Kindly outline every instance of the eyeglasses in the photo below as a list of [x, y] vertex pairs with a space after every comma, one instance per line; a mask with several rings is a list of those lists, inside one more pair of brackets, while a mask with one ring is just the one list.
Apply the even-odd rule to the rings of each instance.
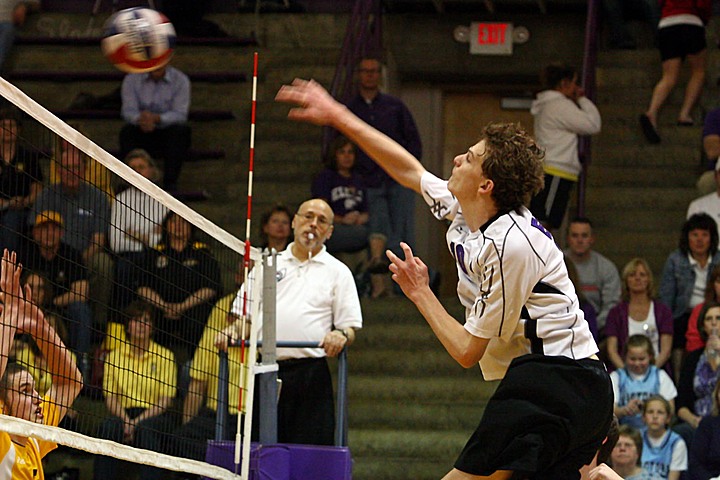
[[379, 73], [381, 69], [377, 68], [360, 68], [358, 71], [361, 73]]
[[326, 217], [310, 212], [301, 213], [299, 212], [294, 215], [301, 218], [304, 221], [309, 223], [316, 219], [318, 227], [325, 228], [330, 227], [331, 223]]

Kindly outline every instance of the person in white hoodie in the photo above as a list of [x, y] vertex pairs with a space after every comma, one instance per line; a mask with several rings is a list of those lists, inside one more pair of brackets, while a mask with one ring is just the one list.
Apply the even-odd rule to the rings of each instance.
[[555, 234], [562, 224], [573, 184], [577, 182], [582, 169], [578, 156], [578, 135], [590, 135], [599, 133], [601, 129], [601, 118], [597, 107], [585, 97], [583, 88], [577, 83], [578, 75], [574, 68], [563, 65], [551, 64], [544, 69], [541, 78], [545, 90], [539, 92], [531, 107], [531, 112], [534, 117], [534, 134], [537, 142], [545, 151], [545, 185], [543, 190], [532, 199], [530, 209], [535, 217]]

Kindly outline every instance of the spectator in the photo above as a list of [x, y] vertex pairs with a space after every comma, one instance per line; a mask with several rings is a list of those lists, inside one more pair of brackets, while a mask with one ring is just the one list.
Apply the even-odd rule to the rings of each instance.
[[705, 343], [699, 333], [697, 326], [698, 317], [705, 303], [710, 302], [720, 302], [720, 264], [713, 268], [708, 278], [707, 286], [705, 292], [705, 301], [693, 308], [688, 321], [688, 328], [685, 334], [686, 340], [686, 352], [691, 352], [705, 347]]
[[[19, 251], [21, 238], [25, 234], [29, 209], [42, 189], [43, 175], [36, 155], [28, 151], [18, 144], [18, 136], [21, 125], [19, 116], [16, 110], [3, 108], [0, 112], [0, 245], [11, 251]], [[2, 28], [0, 24], [0, 43], [2, 38]]]
[[34, 225], [31, 232], [32, 240], [26, 243], [18, 258], [29, 271], [42, 276], [47, 280], [52, 291], [51, 303], [63, 316], [70, 320], [68, 328], [70, 345], [79, 356], [79, 366], [84, 378], [89, 379], [90, 367], [89, 355], [92, 345], [92, 312], [88, 302], [89, 281], [79, 252], [63, 242], [64, 232], [64, 218], [57, 212], [48, 210], [40, 213], [34, 220]]
[[668, 428], [672, 419], [673, 412], [670, 403], [664, 398], [660, 396], [653, 396], [645, 401], [643, 407], [643, 418], [646, 428], [642, 431], [643, 443], [643, 450], [641, 458], [642, 467], [656, 478], [670, 480], [679, 480], [681, 473], [687, 470], [687, 444], [679, 435]]
[[282, 204], [277, 204], [264, 213], [261, 218], [261, 230], [260, 234], [261, 240], [260, 249], [274, 249], [278, 252], [284, 251], [289, 243], [292, 241], [292, 233], [290, 228], [292, 215], [288, 207]]
[[94, 320], [101, 325], [106, 321], [112, 286], [113, 261], [105, 249], [110, 213], [110, 206], [107, 195], [86, 180], [86, 165], [87, 157], [78, 149], [70, 144], [61, 153], [58, 166], [60, 183], [45, 188], [37, 198], [34, 207], [33, 214], [28, 220], [32, 223], [42, 211], [55, 211], [63, 218], [64, 233], [63, 242], [80, 253], [83, 263], [88, 269], [90, 292], [89, 296], [93, 303]]
[[583, 311], [585, 319], [588, 323], [590, 329], [596, 342], [599, 342], [599, 336], [597, 324], [597, 314], [595, 309], [591, 303], [587, 299], [582, 289], [581, 288], [577, 270], [574, 263], [565, 254], [564, 259], [565, 266], [568, 272], [568, 276], [573, 284], [577, 295], [581, 310]]
[[[335, 256], [337, 253], [354, 252], [367, 248], [369, 232], [368, 227], [369, 214], [367, 204], [367, 194], [362, 180], [354, 173], [355, 161], [355, 147], [348, 139], [342, 136], [337, 136], [331, 145], [327, 161], [328, 167], [321, 171], [314, 179], [311, 190], [313, 197], [325, 200], [333, 210], [335, 220], [332, 236], [326, 241], [327, 252]], [[383, 247], [377, 255], [382, 255]]]
[[626, 366], [623, 360], [627, 352], [626, 347], [628, 338], [634, 335], [639, 334], [647, 336], [650, 340], [654, 350], [658, 352], [654, 365], [660, 368], [664, 368], [671, 373], [668, 362], [671, 355], [673, 339], [673, 319], [671, 310], [665, 305], [654, 299], [654, 284], [652, 272], [648, 263], [644, 259], [634, 258], [627, 263], [623, 269], [622, 275], [623, 283], [623, 301], [614, 307], [609, 313], [605, 332], [607, 339], [607, 347], [608, 355], [612, 363], [611, 367], [620, 369]]
[[16, 27], [21, 27], [25, 22], [28, 13], [39, 8], [40, 4], [39, 0], [0, 0], [0, 72], [5, 74], [7, 70], [6, 65], [6, 61], [14, 43]]
[[650, 476], [641, 466], [641, 460], [643, 449], [643, 440], [639, 431], [627, 425], [623, 425], [619, 427], [619, 438], [611, 454], [612, 469], [622, 478], [626, 480], [653, 480], [654, 477]]
[[[168, 211], [167, 207], [146, 194], [133, 185], [129, 185], [128, 188], [119, 193], [111, 208], [111, 227], [109, 233], [109, 246], [116, 256], [115, 285], [112, 300], [115, 310], [120, 311], [132, 301], [137, 288], [140, 274], [137, 270], [147, 249], [152, 248], [159, 242], [161, 235], [161, 224]], [[153, 159], [143, 149], [135, 149], [128, 153], [124, 163], [150, 181], [156, 181], [157, 170]]]
[[188, 157], [191, 143], [191, 129], [187, 123], [190, 101], [190, 80], [184, 73], [171, 66], [165, 66], [148, 73], [126, 75], [122, 84], [122, 116], [125, 122], [120, 134], [120, 157], [125, 158], [130, 151], [136, 148], [143, 148], [155, 158], [160, 158], [164, 160], [163, 188], [170, 192], [176, 191], [182, 164]]
[[671, 309], [673, 316], [673, 345], [672, 362], [674, 378], [679, 378], [679, 372], [685, 347], [685, 333], [688, 328], [688, 319], [693, 308], [704, 301], [709, 274], [720, 261], [720, 252], [718, 252], [718, 231], [714, 220], [706, 214], [695, 214], [685, 221], [680, 235], [679, 248], [669, 255], [664, 267], [659, 289], [659, 300]]
[[703, 126], [703, 152], [702, 161], [707, 170], [700, 176], [696, 184], [699, 192], [703, 195], [716, 192], [718, 188], [715, 176], [717, 166], [717, 162], [720, 157], [720, 108], [716, 108], [711, 110], [706, 114]]
[[[133, 302], [125, 309], [126, 323], [125, 327], [127, 342], [110, 352], [104, 364], [103, 387], [105, 403], [110, 414], [100, 426], [99, 437], [153, 451], [160, 451], [169, 440], [167, 436], [172, 426], [172, 420], [167, 409], [175, 398], [177, 370], [173, 353], [152, 341], [152, 335], [156, 309], [144, 302]], [[119, 460], [105, 456], [96, 456], [94, 464], [94, 478], [98, 480], [113, 480], [127, 477]], [[159, 468], [141, 465], [139, 479], [144, 480], [161, 479], [165, 472]]]
[[692, 444], [693, 435], [702, 418], [710, 414], [713, 401], [712, 393], [718, 381], [718, 368], [720, 364], [720, 338], [718, 338], [718, 329], [720, 329], [720, 304], [715, 302], [707, 302], [703, 308], [698, 319], [698, 329], [702, 338], [706, 343], [705, 348], [688, 353], [684, 359], [678, 383], [677, 411], [678, 417], [683, 423], [676, 425], [675, 430], [682, 435], [688, 444]]
[[[112, 200], [114, 193], [111, 183], [112, 177], [109, 171], [106, 167], [66, 140], [58, 136], [54, 145], [53, 160], [50, 164], [50, 184], [54, 185], [61, 182], [59, 167], [60, 159], [65, 155], [74, 155], [78, 156], [83, 160], [84, 166], [84, 177], [85, 181], [102, 191]], [[83, 126], [78, 123], [69, 122], [68, 125], [72, 127], [82, 134], [88, 137], [88, 134]]]
[[201, 336], [206, 322], [215, 300], [220, 291], [220, 279], [219, 266], [207, 244], [194, 240], [194, 227], [186, 220], [173, 212], [169, 212], [162, 223], [162, 237], [155, 249], [148, 251], [142, 263], [146, 273], [140, 280], [137, 294], [140, 298], [158, 307], [161, 312], [157, 330], [156, 341], [163, 346], [173, 348], [180, 364], [192, 356]]
[[609, 311], [620, 301], [621, 291], [621, 282], [617, 267], [608, 259], [593, 249], [595, 238], [591, 221], [584, 217], [576, 217], [569, 223], [565, 255], [574, 263], [580, 282], [581, 290], [587, 299], [593, 306], [597, 313], [597, 326], [600, 338], [604, 338], [604, 329]]
[[[385, 235], [388, 247], [398, 255], [401, 251], [399, 245], [401, 241], [413, 246], [415, 239], [415, 198], [412, 191], [400, 185], [393, 179], [360, 148], [357, 152], [356, 171], [362, 179], [367, 189], [370, 232], [376, 232]], [[422, 144], [415, 122], [411, 113], [401, 100], [390, 95], [380, 92], [381, 64], [377, 58], [367, 57], [361, 60], [358, 66], [358, 94], [347, 103], [347, 107], [361, 119], [397, 142], [419, 160], [422, 156]]]
[[[295, 240], [277, 258], [277, 289], [276, 328], [278, 341], [297, 341], [318, 342], [318, 348], [279, 348], [277, 352], [279, 368], [278, 376], [282, 382], [278, 404], [278, 442], [320, 445], [333, 445], [335, 425], [332, 382], [326, 357], [334, 357], [355, 340], [355, 330], [362, 327], [360, 303], [351, 272], [344, 264], [327, 253], [324, 243], [333, 231], [333, 211], [324, 200], [314, 199], [302, 203], [293, 221]], [[239, 293], [233, 305], [233, 313], [239, 316], [242, 312], [242, 294]], [[234, 338], [239, 338], [239, 321], [228, 327]], [[218, 335], [218, 348], [225, 348], [228, 335]]]
[[648, 337], [642, 334], [635, 334], [628, 338], [624, 366], [612, 372], [610, 376], [613, 384], [615, 402], [614, 413], [620, 420], [621, 424], [630, 425], [634, 428], [641, 429], [644, 425], [641, 416], [644, 401], [656, 394], [666, 399], [674, 410], [674, 400], [677, 395], [677, 390], [672, 380], [666, 372], [658, 368], [655, 364], [655, 353], [653, 345]]
[[[183, 416], [182, 425], [174, 432], [175, 442], [169, 453], [204, 461], [207, 448], [207, 440], [213, 438], [216, 426], [218, 402], [219, 359], [218, 350], [215, 346], [215, 340], [218, 333], [238, 319], [231, 312], [232, 304], [243, 281], [243, 262], [241, 261], [234, 277], [235, 285], [233, 292], [221, 298], [214, 306], [209, 316], [198, 347], [192, 360], [190, 371], [190, 381], [183, 407]], [[238, 395], [243, 365], [240, 346], [228, 347], [229, 390], [231, 398]], [[228, 430], [233, 432], [237, 431], [237, 402], [231, 401], [228, 406]]]
[[661, 18], [658, 25], [658, 43], [662, 64], [662, 77], [654, 87], [648, 110], [639, 117], [643, 133], [650, 143], [660, 143], [661, 139], [657, 131], [659, 111], [677, 83], [684, 58], [688, 58], [691, 72], [685, 90], [684, 99], [677, 118], [677, 124], [681, 126], [693, 126], [692, 111], [702, 91], [705, 79], [706, 59], [706, 41], [705, 27], [712, 13], [712, 0], [665, 0], [661, 6]]
[[[16, 255], [5, 249], [0, 270], [0, 288], [4, 294], [2, 310], [0, 314], [0, 397], [4, 414], [40, 424], [57, 426], [82, 389], [82, 378], [68, 350], [52, 328], [44, 319], [43, 312], [28, 300], [32, 290], [22, 288], [20, 282], [22, 267], [18, 266]], [[52, 442], [0, 431], [0, 450], [5, 478], [43, 478], [42, 458], [58, 446]], [[34, 380], [28, 371], [20, 365], [8, 362], [11, 345], [17, 333], [31, 335], [48, 361], [48, 369], [52, 378], [52, 385], [42, 398], [36, 390]]]
[[687, 212], [687, 218], [690, 218], [693, 214], [704, 213], [712, 217], [716, 224], [720, 223], [720, 159], [718, 159], [715, 164], [714, 176], [715, 184], [715, 191], [709, 193], [694, 200], [689, 204]]
[[380, 233], [373, 233], [369, 230], [366, 191], [363, 182], [355, 173], [355, 147], [346, 137], [338, 136], [331, 145], [328, 160], [329, 167], [322, 171], [315, 179], [312, 186], [312, 195], [316, 198], [322, 198], [330, 205], [335, 216], [335, 221], [332, 235], [326, 243], [327, 251], [334, 256], [341, 253], [352, 253], [369, 248], [369, 258], [365, 264], [371, 276], [371, 299], [383, 296], [391, 291], [390, 278], [388, 272], [388, 263], [384, 255], [386, 247], [386, 237]]
[[544, 189], [531, 200], [530, 209], [534, 216], [553, 232], [557, 233], [565, 217], [571, 189], [577, 181], [582, 169], [578, 155], [578, 135], [590, 135], [599, 133], [601, 128], [601, 119], [600, 114], [594, 103], [585, 97], [583, 88], [578, 84], [578, 74], [574, 68], [563, 65], [549, 65], [542, 71], [541, 82], [545, 89], [539, 93], [531, 108], [531, 112], [534, 117], [534, 133], [539, 146], [545, 149], [545, 158], [544, 162], [545, 180]]
[[693, 438], [689, 454], [688, 480], [706, 480], [720, 476], [720, 382], [717, 382], [713, 391], [712, 398], [713, 404], [711, 414], [705, 417], [701, 420]]

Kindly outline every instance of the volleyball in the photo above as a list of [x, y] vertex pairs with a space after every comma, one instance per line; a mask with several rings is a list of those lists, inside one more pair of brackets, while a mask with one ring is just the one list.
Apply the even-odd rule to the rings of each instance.
[[142, 73], [151, 71], [166, 65], [172, 56], [176, 41], [176, 32], [171, 22], [161, 13], [149, 8], [135, 7], [119, 11], [112, 15], [105, 24], [104, 33], [101, 43], [102, 52], [115, 67], [127, 73]]

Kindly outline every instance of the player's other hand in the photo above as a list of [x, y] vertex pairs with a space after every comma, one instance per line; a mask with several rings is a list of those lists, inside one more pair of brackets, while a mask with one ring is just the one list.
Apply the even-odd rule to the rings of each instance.
[[332, 125], [334, 121], [338, 118], [338, 112], [345, 110], [345, 107], [334, 99], [320, 84], [313, 80], [295, 79], [291, 85], [283, 85], [276, 95], [275, 101], [293, 104], [297, 106], [291, 109], [288, 114], [288, 118], [294, 120], [307, 122], [322, 126], [327, 125]]
[[401, 241], [400, 245], [404, 253], [405, 260], [401, 259], [391, 251], [387, 249], [386, 254], [391, 263], [389, 269], [392, 274], [392, 278], [401, 288], [404, 293], [410, 300], [415, 302], [419, 295], [430, 289], [428, 268], [420, 258], [414, 256], [409, 245]]

